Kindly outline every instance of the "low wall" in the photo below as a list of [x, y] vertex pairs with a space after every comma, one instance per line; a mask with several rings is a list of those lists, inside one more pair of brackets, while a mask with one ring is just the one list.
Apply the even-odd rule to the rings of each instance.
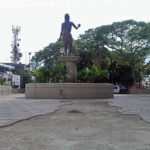
[[130, 89], [129, 92], [129, 94], [150, 94], [150, 89]]
[[12, 94], [23, 93], [25, 93], [25, 89], [12, 88]]
[[11, 86], [4, 86], [0, 85], [0, 95], [7, 95], [11, 94]]
[[26, 84], [25, 93], [26, 98], [41, 99], [92, 99], [109, 98], [113, 98], [113, 86], [112, 84], [94, 83], [28, 83], [30, 84]]

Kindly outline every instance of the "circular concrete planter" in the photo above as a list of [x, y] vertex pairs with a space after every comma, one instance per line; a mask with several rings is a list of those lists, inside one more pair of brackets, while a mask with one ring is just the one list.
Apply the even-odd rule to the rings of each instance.
[[102, 83], [28, 83], [30, 84], [26, 84], [25, 93], [26, 98], [41, 99], [94, 99], [109, 98], [113, 98], [113, 86], [112, 84]]

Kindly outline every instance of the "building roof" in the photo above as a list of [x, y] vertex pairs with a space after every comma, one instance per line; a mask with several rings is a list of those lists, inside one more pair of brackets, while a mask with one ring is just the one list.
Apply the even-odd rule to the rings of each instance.
[[15, 67], [1, 63], [0, 62], [0, 67], [8, 68], [9, 69], [14, 70], [15, 68]]

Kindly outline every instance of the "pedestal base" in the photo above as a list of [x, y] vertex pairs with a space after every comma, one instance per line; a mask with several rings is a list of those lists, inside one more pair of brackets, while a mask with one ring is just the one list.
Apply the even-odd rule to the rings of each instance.
[[69, 69], [68, 77], [66, 81], [67, 82], [68, 82], [72, 83], [77, 82], [77, 78], [76, 75], [77, 77], [76, 73], [77, 75], [76, 67], [76, 63], [79, 61], [80, 57], [78, 56], [58, 56], [58, 60], [61, 62], [65, 62], [67, 66]]

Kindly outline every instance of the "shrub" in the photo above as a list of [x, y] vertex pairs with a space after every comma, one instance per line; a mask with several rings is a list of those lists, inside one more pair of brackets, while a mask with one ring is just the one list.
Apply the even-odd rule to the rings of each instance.
[[4, 85], [5, 84], [5, 80], [2, 78], [0, 78], [0, 85]]
[[42, 83], [47, 83], [51, 82], [56, 83], [64, 82], [66, 80], [68, 72], [68, 69], [66, 65], [62, 63], [59, 63], [57, 64], [53, 67], [50, 68], [46, 67], [41, 67], [40, 69], [36, 70], [35, 71], [33, 74], [35, 77], [35, 82]]
[[106, 70], [101, 70], [95, 65], [93, 65], [91, 69], [86, 69], [81, 71], [77, 74], [77, 78], [79, 82], [90, 83], [103, 83], [108, 82], [108, 71]]

